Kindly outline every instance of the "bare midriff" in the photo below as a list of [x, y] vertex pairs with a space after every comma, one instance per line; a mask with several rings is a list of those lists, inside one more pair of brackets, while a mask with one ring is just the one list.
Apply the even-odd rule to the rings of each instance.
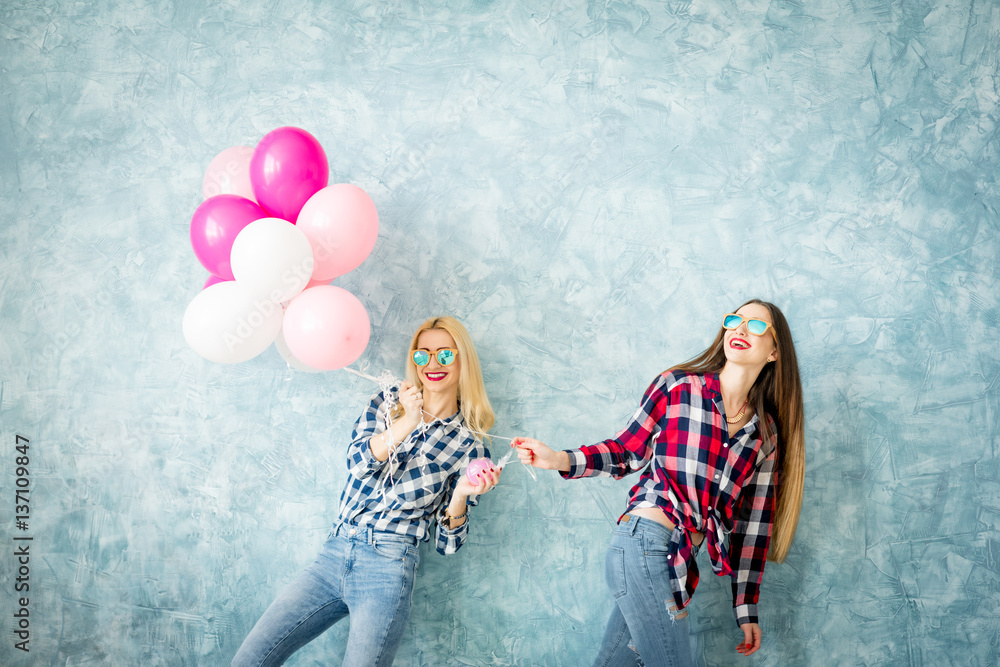
[[[666, 515], [664, 512], [659, 509], [650, 507], [641, 507], [630, 510], [628, 514], [638, 517], [651, 520], [662, 525], [672, 531], [676, 526]], [[705, 536], [702, 532], [690, 531], [691, 542], [696, 546], [700, 546], [704, 540]]]

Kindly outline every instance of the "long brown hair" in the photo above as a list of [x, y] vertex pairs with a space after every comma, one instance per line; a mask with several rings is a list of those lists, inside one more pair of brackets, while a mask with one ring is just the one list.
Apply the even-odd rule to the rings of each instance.
[[[407, 355], [406, 368], [407, 379], [415, 385], [418, 390], [423, 391], [423, 384], [411, 355], [416, 350], [420, 334], [429, 330], [442, 330], [450, 334], [456, 345], [461, 363], [459, 378], [458, 396], [461, 415], [470, 429], [478, 434], [484, 434], [493, 426], [495, 419], [493, 410], [485, 390], [480, 363], [472, 340], [464, 326], [455, 318], [448, 316], [439, 316], [428, 319], [420, 325], [412, 337]], [[401, 406], [397, 405], [393, 418], [397, 418], [403, 414]]]
[[[749, 400], [757, 413], [762, 436], [766, 440], [775, 435], [765, 414], [771, 414], [777, 421], [778, 433], [778, 480], [776, 510], [768, 559], [777, 562], [783, 562], [793, 542], [800, 513], [804, 486], [805, 457], [802, 391], [796, 355], [789, 326], [783, 314], [774, 304], [757, 299], [752, 299], [741, 305], [757, 304], [767, 308], [770, 314], [778, 354], [776, 360], [764, 366], [749, 393]], [[712, 345], [698, 356], [672, 370], [695, 373], [718, 373], [726, 363], [724, 344], [725, 328], [721, 327]]]

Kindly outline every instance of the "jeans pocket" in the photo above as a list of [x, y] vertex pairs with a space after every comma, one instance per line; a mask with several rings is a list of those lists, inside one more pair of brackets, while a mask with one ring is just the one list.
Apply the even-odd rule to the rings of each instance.
[[647, 545], [647, 550], [645, 550], [643, 555], [644, 564], [647, 576], [654, 582], [665, 582], [669, 580], [671, 576], [670, 571], [670, 561], [671, 557], [666, 548], [659, 548], [655, 547], [651, 549]]
[[607, 584], [615, 599], [620, 599], [627, 593], [626, 586], [624, 566], [624, 549], [612, 546], [607, 551], [605, 566], [605, 572]]
[[646, 556], [657, 556], [666, 557], [669, 553], [669, 543], [664, 540], [660, 535], [643, 535], [643, 549]]
[[379, 555], [392, 560], [404, 560], [410, 548], [414, 548], [408, 542], [390, 539], [382, 539], [376, 538], [372, 545], [373, 550]]

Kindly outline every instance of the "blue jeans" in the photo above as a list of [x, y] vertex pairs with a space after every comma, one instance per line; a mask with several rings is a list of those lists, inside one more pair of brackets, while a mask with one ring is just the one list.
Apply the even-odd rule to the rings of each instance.
[[616, 601], [594, 667], [694, 667], [686, 611], [677, 612], [669, 579], [666, 544], [670, 541], [671, 530], [653, 521], [629, 515], [629, 520], [618, 525], [613, 535], [606, 557], [605, 570], [607, 582]]
[[348, 614], [352, 616], [343, 666], [348, 667], [388, 666], [392, 664], [410, 612], [414, 579], [419, 557], [415, 538], [339, 524], [331, 532], [314, 562], [284, 589], [263, 614], [244, 641], [232, 662], [233, 667], [281, 665], [295, 652]]

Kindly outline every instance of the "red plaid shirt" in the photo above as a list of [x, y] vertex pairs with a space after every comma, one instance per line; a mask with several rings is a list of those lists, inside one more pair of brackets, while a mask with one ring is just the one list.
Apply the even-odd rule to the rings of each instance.
[[732, 576], [734, 613], [738, 624], [758, 622], [757, 603], [774, 515], [777, 454], [776, 437], [764, 443], [758, 428], [758, 414], [733, 436], [728, 433], [718, 375], [667, 371], [658, 376], [646, 391], [639, 408], [627, 426], [615, 438], [569, 452], [572, 468], [562, 476], [569, 478], [606, 475], [619, 479], [630, 473], [643, 470], [637, 485], [632, 488], [627, 512], [638, 507], [659, 507], [677, 527], [668, 546], [672, 588], [678, 609], [686, 607], [699, 581], [695, 549], [690, 539], [690, 531], [706, 533], [705, 541], [715, 574]]

